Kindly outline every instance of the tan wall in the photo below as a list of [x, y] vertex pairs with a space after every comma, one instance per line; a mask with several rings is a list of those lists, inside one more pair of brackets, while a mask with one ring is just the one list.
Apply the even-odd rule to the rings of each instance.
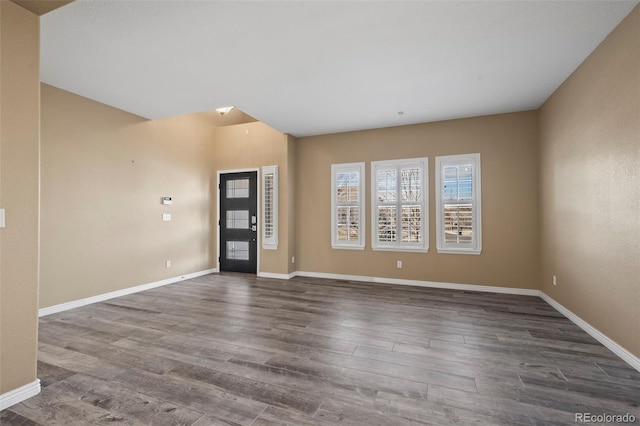
[[37, 16], [18, 6], [5, 0], [0, 0], [0, 59], [1, 63], [0, 98], [0, 208], [6, 209], [6, 228], [0, 228], [0, 394], [4, 393], [36, 380], [38, 284], [39, 148], [39, 121], [40, 99], [39, 74], [39, 20]]
[[288, 254], [287, 261], [289, 266], [288, 269], [288, 273], [292, 273], [296, 271], [296, 263], [291, 260], [296, 257], [296, 214], [295, 193], [297, 178], [296, 149], [297, 139], [288, 134], [288, 140], [287, 144], [288, 148], [287, 158], [288, 164], [288, 171], [287, 194], [289, 198], [288, 205], [288, 221], [287, 225], [288, 239]]
[[[42, 168], [41, 267], [40, 308], [204, 270], [214, 267], [214, 258], [209, 244], [210, 234], [209, 202], [211, 165], [207, 157], [215, 128], [204, 114], [195, 114], [154, 121], [150, 121], [47, 85], [42, 84]], [[161, 204], [161, 196], [173, 196], [173, 204], [167, 207]], [[172, 214], [172, 222], [161, 221], [163, 211]], [[173, 262], [170, 270], [164, 266], [167, 260]]]
[[[303, 138], [298, 140], [296, 156], [298, 171], [296, 201], [297, 250], [299, 259], [298, 270], [305, 271], [483, 285], [528, 288], [538, 288], [537, 163], [537, 112], [525, 112], [417, 125]], [[371, 251], [370, 162], [378, 160], [424, 157], [429, 157], [429, 229], [430, 237], [428, 254]], [[435, 156], [477, 152], [481, 154], [482, 170], [483, 250], [481, 255], [438, 254], [436, 250], [434, 181]], [[366, 161], [366, 247], [365, 251], [332, 249], [330, 239], [330, 172], [331, 164]], [[403, 260], [403, 269], [396, 269], [396, 260]]]
[[[638, 5], [541, 108], [540, 121], [541, 158], [540, 162], [541, 238], [542, 285], [543, 291], [634, 354], [640, 357], [640, 164], [640, 9]], [[557, 277], [557, 287], [551, 285], [554, 273]]]
[[223, 171], [256, 168], [264, 166], [277, 165], [279, 176], [279, 244], [277, 250], [265, 250], [260, 247], [260, 259], [259, 272], [286, 274], [290, 271], [287, 260], [289, 253], [289, 238], [288, 225], [291, 213], [288, 189], [289, 181], [288, 136], [279, 132], [260, 122], [243, 124], [217, 128], [214, 135], [211, 156], [214, 170], [211, 183], [212, 247], [216, 247], [217, 254], [217, 226], [215, 222], [218, 210], [217, 199], [217, 171]]
[[[277, 251], [261, 250], [261, 272], [289, 273], [295, 270], [526, 288], [538, 287], [639, 357], [640, 277], [640, 189], [640, 10], [638, 6], [538, 112], [518, 113], [401, 127], [295, 139], [258, 122], [215, 129], [203, 113], [152, 122], [45, 85], [42, 89], [42, 223], [40, 308], [205, 269], [215, 266], [216, 171], [278, 164], [280, 168], [280, 245]], [[7, 209], [7, 227], [0, 230], [0, 394], [35, 380], [36, 371], [38, 284], [39, 28], [36, 16], [5, 0], [0, 0], [1, 40], [0, 207]], [[370, 248], [370, 211], [367, 205], [366, 251], [331, 250], [330, 241], [330, 164], [340, 162], [367, 161], [366, 195], [369, 200], [370, 161], [429, 156], [430, 202], [430, 253], [373, 252]], [[480, 256], [436, 254], [435, 244], [434, 156], [481, 152], [483, 188], [483, 252]], [[162, 195], [174, 196], [174, 205], [163, 208], [159, 201]], [[173, 222], [161, 223], [161, 212], [173, 213]], [[551, 286], [552, 274], [558, 275], [558, 287]], [[395, 269], [396, 260], [404, 260], [404, 269]], [[165, 260], [172, 260], [173, 268], [165, 269]]]

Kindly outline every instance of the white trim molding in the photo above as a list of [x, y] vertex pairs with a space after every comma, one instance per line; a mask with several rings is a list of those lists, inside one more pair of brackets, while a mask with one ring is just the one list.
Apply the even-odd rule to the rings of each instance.
[[8, 408], [40, 393], [41, 390], [40, 379], [37, 379], [32, 382], [0, 395], [0, 411]]
[[614, 341], [565, 307], [540, 290], [539, 294], [542, 299], [599, 342], [606, 347], [636, 370], [640, 372], [640, 359]]
[[39, 318], [48, 315], [107, 300], [114, 298], [139, 292], [182, 281], [218, 272], [217, 268], [213, 268], [193, 273], [183, 275], [137, 286], [86, 298], [39, 309]]
[[284, 280], [288, 280], [296, 276], [298, 274], [295, 272], [287, 274], [278, 273], [264, 272], [258, 272], [257, 276], [263, 278], [270, 278]]
[[550, 297], [540, 290], [466, 284], [462, 284], [412, 280], [378, 277], [351, 275], [315, 272], [303, 271], [297, 271], [288, 275], [295, 276], [332, 279], [364, 282], [373, 283], [379, 283], [459, 290], [498, 293], [518, 295], [535, 296], [540, 297], [551, 306], [619, 357], [633, 368], [640, 372], [640, 359], [578, 316]]
[[506, 287], [486, 286], [482, 285], [464, 284], [438, 282], [377, 277], [325, 273], [302, 271], [298, 271], [293, 274], [296, 276], [345, 280], [378, 283], [401, 285], [422, 287], [484, 292], [513, 294], [516, 295], [539, 296], [539, 290], [531, 289], [525, 289]]
[[[635, 369], [640, 372], [640, 359], [565, 307], [540, 290], [467, 284], [451, 283], [366, 276], [340, 274], [304, 271], [296, 271], [288, 274], [265, 272], [258, 272], [257, 277], [287, 280], [298, 276], [305, 277], [344, 280], [371, 283], [375, 283], [470, 291], [487, 292], [540, 297], [551, 306]], [[134, 287], [40, 309], [38, 313], [40, 317], [102, 301], [170, 284], [181, 281], [218, 272], [215, 268]], [[35, 381], [7, 393], [0, 395], [0, 411], [39, 393], [40, 389], [40, 380], [36, 379]]]

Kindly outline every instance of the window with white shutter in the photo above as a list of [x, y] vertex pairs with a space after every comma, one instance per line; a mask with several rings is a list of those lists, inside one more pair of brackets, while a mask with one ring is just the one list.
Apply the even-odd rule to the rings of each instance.
[[331, 168], [332, 184], [331, 188], [332, 200], [331, 204], [332, 208], [331, 234], [332, 247], [338, 249], [364, 249], [365, 241], [364, 234], [365, 230], [364, 213], [364, 181], [365, 167], [364, 163], [349, 163], [347, 164], [334, 164]]
[[268, 166], [262, 168], [262, 248], [269, 249], [275, 250], [278, 246], [278, 166]]
[[438, 192], [436, 196], [436, 215], [437, 251], [441, 253], [480, 254], [482, 248], [481, 225], [481, 179], [480, 154], [467, 154], [436, 157], [436, 188]]
[[428, 158], [423, 158], [372, 162], [372, 243], [372, 249], [377, 250], [402, 251], [428, 251]]

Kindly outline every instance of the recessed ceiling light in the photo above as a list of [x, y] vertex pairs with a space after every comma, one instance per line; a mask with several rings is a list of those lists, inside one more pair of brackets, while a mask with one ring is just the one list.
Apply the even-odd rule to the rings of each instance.
[[228, 113], [233, 109], [234, 109], [234, 106], [230, 106], [226, 107], [216, 108], [216, 111], [222, 116], [226, 115]]

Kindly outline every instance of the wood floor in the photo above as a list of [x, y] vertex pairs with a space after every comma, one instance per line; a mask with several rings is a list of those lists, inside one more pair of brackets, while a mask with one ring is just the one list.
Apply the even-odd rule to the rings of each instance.
[[608, 414], [633, 414], [640, 424], [640, 374], [537, 297], [469, 292], [304, 278], [282, 281], [235, 274], [214, 274], [44, 317], [40, 321], [38, 376], [44, 386], [41, 394], [0, 413], [1, 425], [70, 425], [113, 424], [140, 425], [302, 425], [325, 424], [382, 425], [424, 424], [443, 425], [550, 425], [575, 424], [575, 413]]

